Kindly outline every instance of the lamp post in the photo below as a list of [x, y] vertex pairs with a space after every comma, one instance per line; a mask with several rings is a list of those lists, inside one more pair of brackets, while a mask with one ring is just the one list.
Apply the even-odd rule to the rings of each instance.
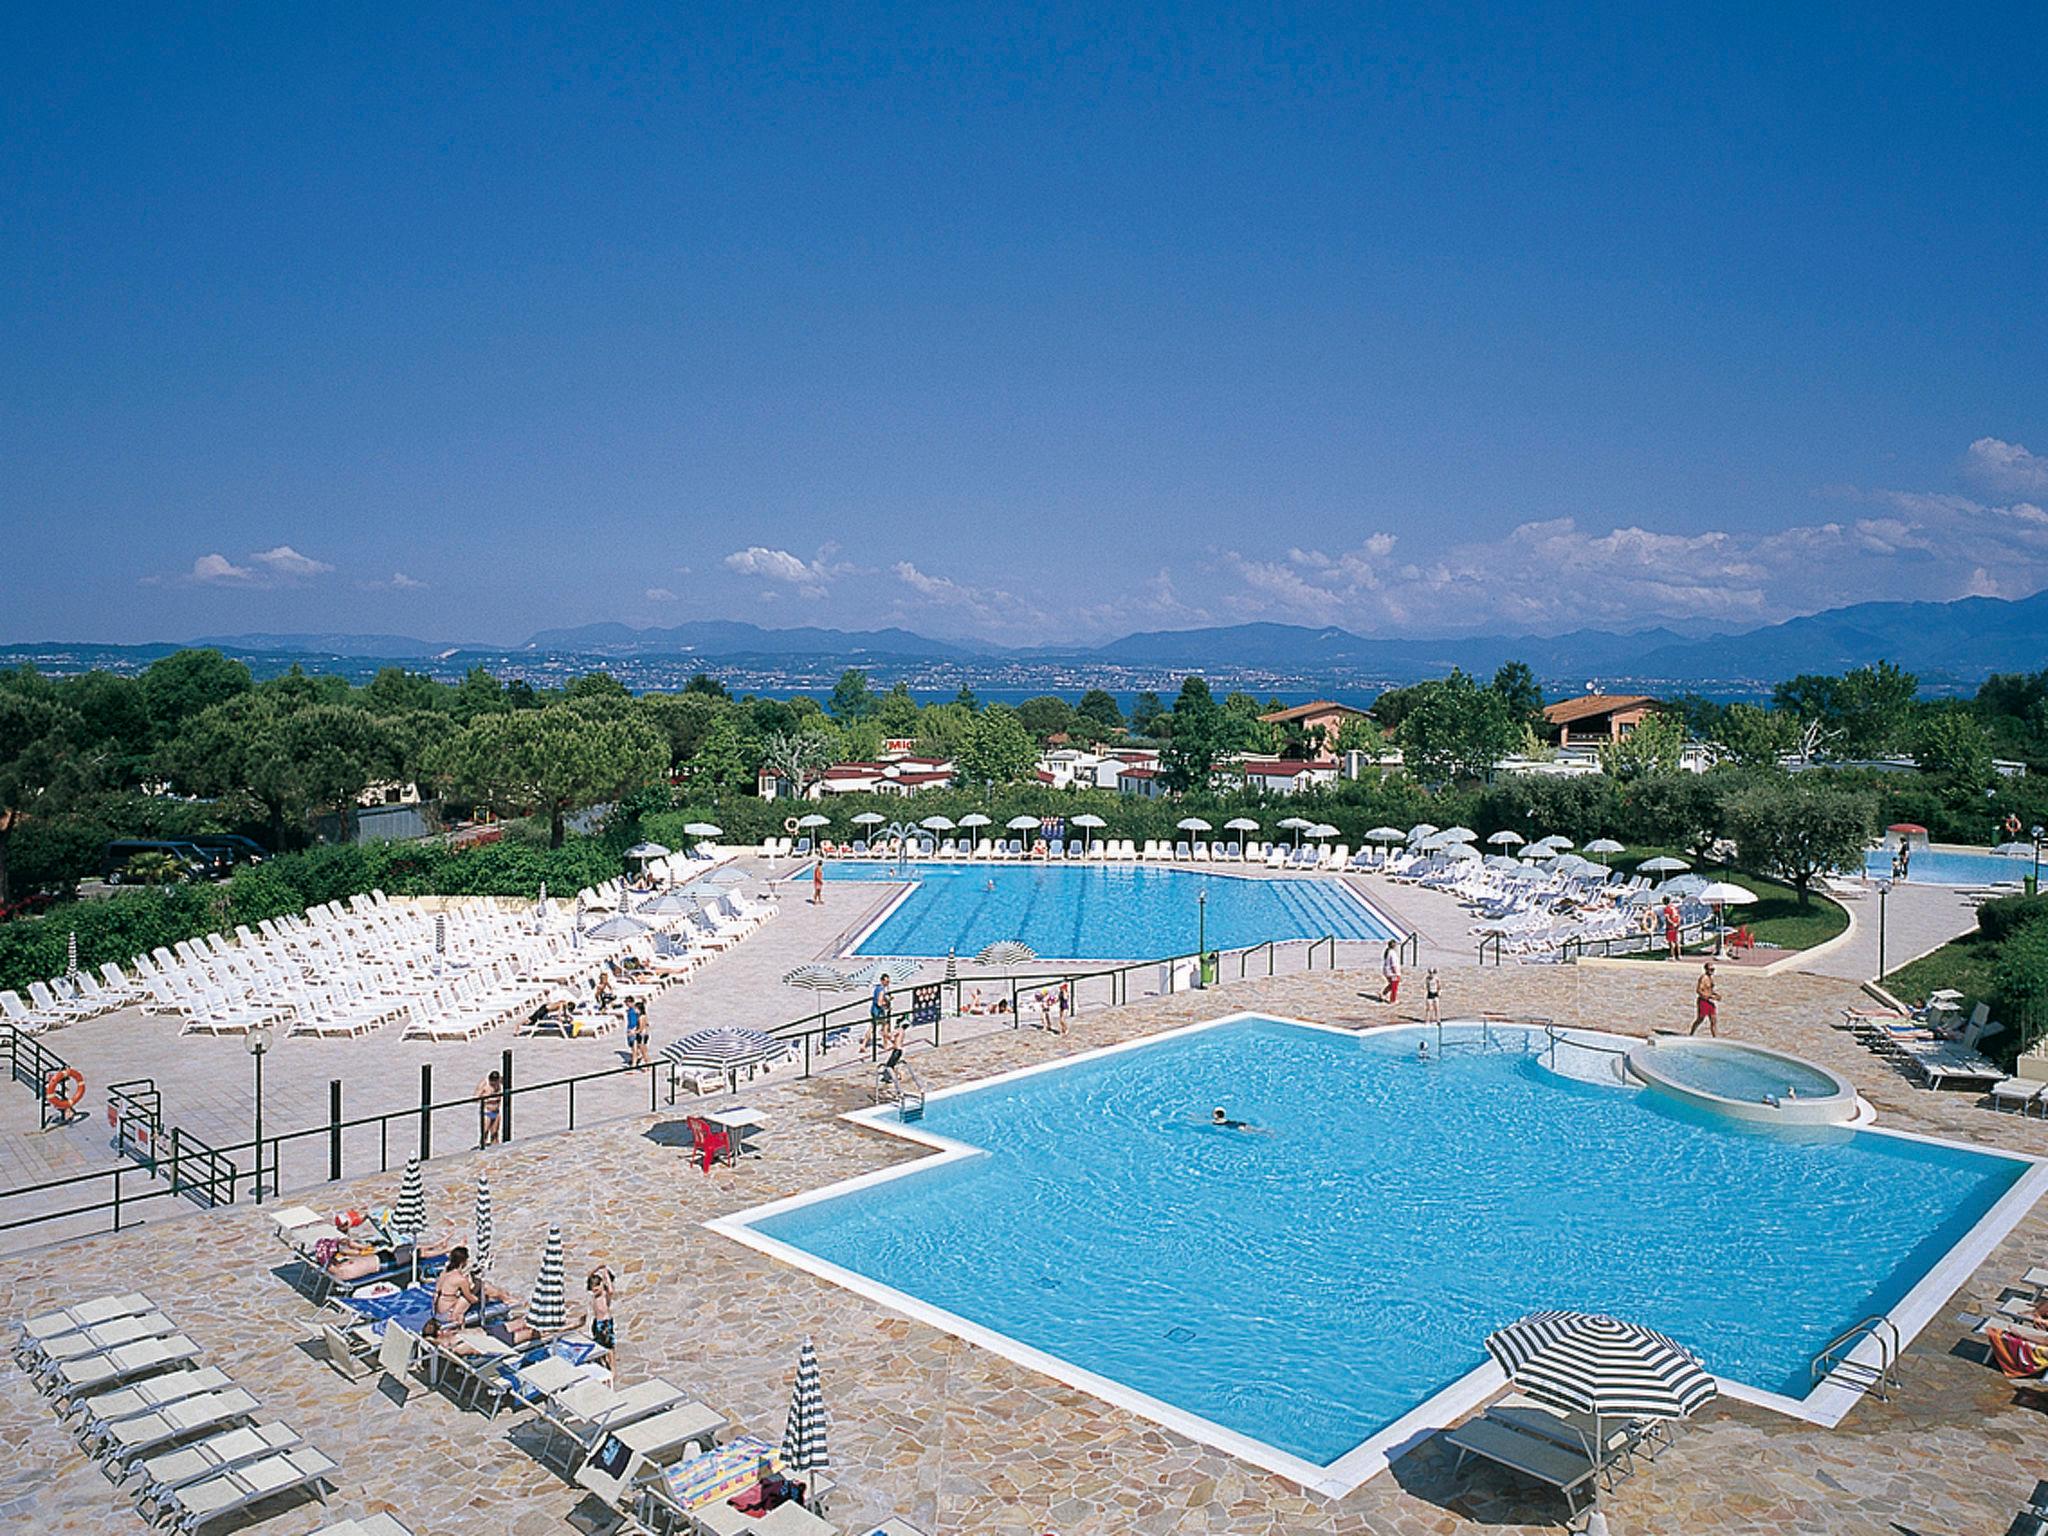
[[1206, 986], [1206, 901], [1207, 897], [1206, 884], [1198, 888], [1198, 925], [1197, 986]]
[[2039, 887], [2041, 853], [2044, 838], [2048, 838], [2048, 828], [2036, 824], [2031, 830], [2031, 839], [2034, 849], [2034, 867], [2033, 871], [2035, 887], [2037, 891]]
[[272, 1043], [271, 1027], [266, 1024], [258, 1024], [250, 1030], [247, 1036], [247, 1046], [254, 1063], [254, 1151], [255, 1203], [260, 1204], [263, 1198], [263, 1136], [262, 1103], [263, 1061]]
[[1879, 946], [1877, 980], [1882, 983], [1886, 972], [1886, 905], [1893, 883], [1890, 879], [1881, 878], [1875, 883], [1879, 899], [1880, 920], [1879, 931]]

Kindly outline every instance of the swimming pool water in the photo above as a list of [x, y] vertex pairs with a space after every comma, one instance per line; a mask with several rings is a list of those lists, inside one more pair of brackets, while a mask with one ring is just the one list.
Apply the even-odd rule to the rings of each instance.
[[[1919, 883], [1965, 885], [2017, 882], [2034, 872], [2033, 858], [1993, 854], [1989, 852], [1964, 852], [1918, 847], [1911, 856], [1908, 880]], [[1867, 851], [1865, 868], [1867, 876], [1889, 878], [1892, 873], [1892, 850], [1886, 848]]]
[[[1595, 1308], [1652, 1325], [1695, 1347], [1715, 1373], [1772, 1392], [1805, 1397], [1811, 1356], [1851, 1322], [1894, 1305], [2028, 1168], [2018, 1160], [1866, 1132], [1758, 1130], [1637, 1091], [1568, 1081], [1523, 1052], [1521, 1032], [1493, 1030], [1494, 1049], [1458, 1028], [1438, 1060], [1416, 1059], [1417, 1032], [1351, 1034], [1259, 1019], [1233, 1021], [931, 1101], [922, 1128], [986, 1152], [753, 1220], [760, 1233], [1320, 1467], [1484, 1362], [1485, 1334], [1533, 1308]], [[1204, 1124], [1219, 1103], [1262, 1129], [1237, 1133]]]
[[1669, 1039], [1657, 1042], [1653, 1056], [1656, 1072], [1676, 1083], [1727, 1099], [1761, 1103], [1768, 1096], [1782, 1099], [1790, 1093], [1809, 1099], [1832, 1097], [1840, 1091], [1834, 1079], [1810, 1065], [1772, 1053], [1746, 1050], [1738, 1046], [1697, 1046]]
[[[916, 881], [915, 888], [853, 951], [862, 956], [944, 957], [949, 951], [969, 957], [996, 941], [1019, 940], [1044, 958], [1145, 960], [1193, 953], [1201, 936], [1212, 949], [1240, 948], [1273, 939], [1383, 940], [1393, 935], [1368, 907], [1330, 880], [1266, 879], [1148, 867], [912, 863], [901, 873], [894, 864], [827, 863], [830, 881]], [[1202, 892], [1207, 896], [1205, 922], [1197, 910]]]

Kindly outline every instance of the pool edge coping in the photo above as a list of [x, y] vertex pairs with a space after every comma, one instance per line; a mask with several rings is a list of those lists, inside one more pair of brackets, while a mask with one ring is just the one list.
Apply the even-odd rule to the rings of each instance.
[[[1077, 1390], [1327, 1497], [1343, 1498], [1390, 1468], [1394, 1461], [1474, 1410], [1506, 1385], [1505, 1375], [1491, 1358], [1436, 1391], [1326, 1464], [1300, 1457], [760, 1232], [753, 1222], [989, 1154], [987, 1150], [893, 1118], [895, 1106], [880, 1105], [839, 1114], [840, 1121], [920, 1146], [931, 1154], [701, 1222], [701, 1227]], [[2021, 1163], [2026, 1170], [1883, 1316], [1898, 1333], [1900, 1356], [2048, 1191], [2048, 1158], [1865, 1122], [1839, 1127]], [[1230, 1024], [1258, 1020], [1358, 1038], [1416, 1030], [1414, 1022], [1351, 1027], [1247, 1008], [933, 1090], [925, 1102], [982, 1090]], [[1801, 1399], [1715, 1375], [1719, 1393], [1730, 1399], [1833, 1431], [1866, 1393], [1841, 1381], [1845, 1369], [1878, 1370], [1884, 1345], [1868, 1333]], [[1622, 1041], [1640, 1038], [1587, 1028], [1576, 1032]]]

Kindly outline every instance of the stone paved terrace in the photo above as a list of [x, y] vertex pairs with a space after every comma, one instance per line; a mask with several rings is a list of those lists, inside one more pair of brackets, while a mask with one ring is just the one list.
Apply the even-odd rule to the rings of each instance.
[[[749, 1098], [774, 1118], [763, 1157], [701, 1177], [649, 1116], [437, 1161], [429, 1169], [429, 1219], [450, 1235], [465, 1224], [476, 1165], [489, 1166], [498, 1215], [501, 1280], [526, 1286], [549, 1218], [565, 1222], [571, 1278], [601, 1260], [621, 1274], [622, 1376], [667, 1375], [770, 1439], [779, 1437], [796, 1340], [814, 1334], [823, 1363], [840, 1487], [832, 1514], [843, 1529], [899, 1511], [933, 1534], [1098, 1536], [1509, 1533], [1559, 1529], [1560, 1503], [1483, 1467], [1453, 1477], [1448, 1457], [1427, 1443], [1345, 1499], [1330, 1501], [701, 1230], [698, 1222], [910, 1156], [900, 1143], [835, 1118], [864, 1099], [852, 1076], [767, 1084]], [[530, 1433], [503, 1415], [495, 1424], [417, 1391], [401, 1405], [371, 1386], [344, 1383], [308, 1354], [311, 1308], [272, 1271], [282, 1254], [257, 1211], [242, 1206], [0, 1260], [0, 1317], [13, 1318], [79, 1296], [144, 1285], [216, 1362], [342, 1465], [336, 1513], [393, 1509], [420, 1533], [542, 1533], [588, 1527], [592, 1509], [530, 1455]], [[1924, 1533], [2000, 1532], [2041, 1468], [2044, 1425], [2037, 1406], [1964, 1351], [1954, 1313], [2048, 1256], [2048, 1212], [2031, 1213], [1907, 1353], [1904, 1392], [1892, 1404], [1864, 1401], [1832, 1432], [1738, 1404], [1719, 1403], [1611, 1500], [1615, 1530], [1677, 1534], [1887, 1532], [1893, 1519]], [[1807, 1054], [1852, 1076], [1889, 1125], [2048, 1154], [2048, 1126], [1915, 1089], [1827, 1024], [1856, 988], [1833, 978], [1725, 974], [1728, 1033]], [[1390, 1022], [1370, 974], [1339, 970], [1148, 1002], [1084, 1017], [1064, 1040], [1029, 1030], [989, 1034], [924, 1055], [920, 1073], [936, 1087], [1227, 1011], [1254, 1008], [1331, 1021]], [[143, 1527], [11, 1364], [0, 1369], [0, 1431], [14, 1450], [0, 1476], [0, 1515], [10, 1527], [111, 1535]], [[1451, 978], [1449, 1012], [1531, 1014], [1634, 1034], [1686, 1018], [1692, 966], [1477, 970]], [[310, 1502], [261, 1511], [260, 1532], [302, 1536], [328, 1517]], [[397, 1181], [379, 1177], [323, 1192], [320, 1205], [390, 1200]]]
[[[103, 1091], [110, 1084], [149, 1078], [162, 1096], [164, 1119], [216, 1148], [244, 1147], [234, 1158], [246, 1179], [254, 1120], [253, 1067], [239, 1037], [179, 1036], [177, 1020], [128, 1009], [48, 1033], [43, 1041], [83, 1072], [89, 1085], [84, 1117], [67, 1126], [41, 1129], [36, 1096], [23, 1084], [0, 1081], [0, 1191], [105, 1169], [114, 1162]], [[623, 1031], [577, 1040], [522, 1038], [505, 1025], [472, 1042], [408, 1042], [391, 1026], [354, 1040], [278, 1036], [264, 1066], [265, 1135], [326, 1125], [330, 1080], [342, 1080], [344, 1120], [417, 1108], [422, 1094], [422, 1067], [430, 1067], [432, 1097], [439, 1105], [465, 1099], [510, 1049], [517, 1083], [534, 1084], [616, 1068], [625, 1062]], [[693, 1030], [718, 1024], [770, 1029], [801, 1017], [820, 1005], [817, 996], [781, 985], [780, 977], [802, 962], [835, 956], [900, 889], [896, 884], [831, 884], [822, 908], [809, 905], [807, 888], [785, 889], [779, 916], [654, 1000], [650, 1014], [655, 1050]], [[0, 1252], [49, 1236], [96, 1230], [112, 1224], [109, 1213], [82, 1216], [32, 1236], [5, 1230], [3, 1225], [36, 1212], [73, 1209], [110, 1198], [110, 1185], [99, 1183], [0, 1200]], [[404, 1121], [351, 1128], [344, 1137], [344, 1172], [401, 1161], [417, 1144], [417, 1115]], [[579, 1125], [648, 1109], [645, 1080], [616, 1076], [577, 1087], [574, 1114]], [[1373, 881], [1370, 899], [1401, 910], [1405, 923], [1461, 935], [1466, 917], [1448, 898]], [[294, 1189], [329, 1177], [325, 1134], [289, 1141], [280, 1152], [283, 1189]], [[528, 1133], [562, 1128], [569, 1123], [569, 1090], [520, 1095], [514, 1117]], [[431, 1146], [443, 1153], [477, 1140], [477, 1115], [466, 1104], [432, 1116]], [[1109, 1001], [1108, 982], [1083, 983], [1078, 1001], [1091, 1009]], [[1348, 964], [1374, 958], [1373, 945], [1345, 943], [1340, 950]], [[1282, 966], [1302, 966], [1302, 946], [1293, 946], [1278, 957]], [[946, 1038], [974, 1030], [973, 1020], [947, 1020]], [[1157, 984], [1149, 969], [1131, 983], [1132, 997]], [[1447, 964], [1471, 957], [1463, 944], [1446, 954]], [[984, 970], [969, 960], [960, 969], [971, 982]], [[938, 979], [943, 966], [927, 963], [921, 978]], [[774, 867], [750, 860], [743, 866], [760, 875]], [[1252, 878], [1312, 879], [1253, 871]], [[124, 1189], [148, 1188], [146, 1180], [124, 1179]]]

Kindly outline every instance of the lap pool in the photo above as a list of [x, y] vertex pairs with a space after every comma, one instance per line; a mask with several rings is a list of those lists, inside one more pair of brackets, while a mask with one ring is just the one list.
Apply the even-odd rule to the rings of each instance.
[[[1553, 1072], [1539, 1031], [1450, 1025], [1445, 1048], [1420, 1061], [1416, 1029], [1347, 1030], [1241, 1015], [934, 1095], [913, 1126], [884, 1109], [856, 1117], [934, 1146], [936, 1157], [711, 1223], [713, 1228], [1325, 1493], [1342, 1493], [1379, 1470], [1408, 1437], [1467, 1408], [1495, 1382], [1481, 1345], [1486, 1332], [1539, 1307], [1602, 1310], [1661, 1329], [1694, 1348], [1732, 1394], [1831, 1424], [1853, 1400], [1846, 1387], [1812, 1384], [1811, 1357], [1861, 1317], [1888, 1312], [1910, 1338], [2040, 1193], [2048, 1164], [1875, 1130], [1756, 1128], [1634, 1088]], [[1260, 1129], [1228, 1132], [1205, 1124], [1216, 1104]]]
[[[941, 958], [951, 952], [968, 957], [995, 942], [1018, 939], [1044, 958], [1135, 961], [1191, 954], [1202, 936], [1212, 949], [1235, 949], [1274, 940], [1314, 939], [1381, 940], [1395, 935], [1391, 925], [1339, 880], [1271, 879], [1150, 867], [915, 863], [907, 865], [827, 862], [826, 877], [831, 882], [910, 882], [909, 890], [852, 948], [857, 956]], [[1198, 908], [1206, 895], [1206, 917]]]

